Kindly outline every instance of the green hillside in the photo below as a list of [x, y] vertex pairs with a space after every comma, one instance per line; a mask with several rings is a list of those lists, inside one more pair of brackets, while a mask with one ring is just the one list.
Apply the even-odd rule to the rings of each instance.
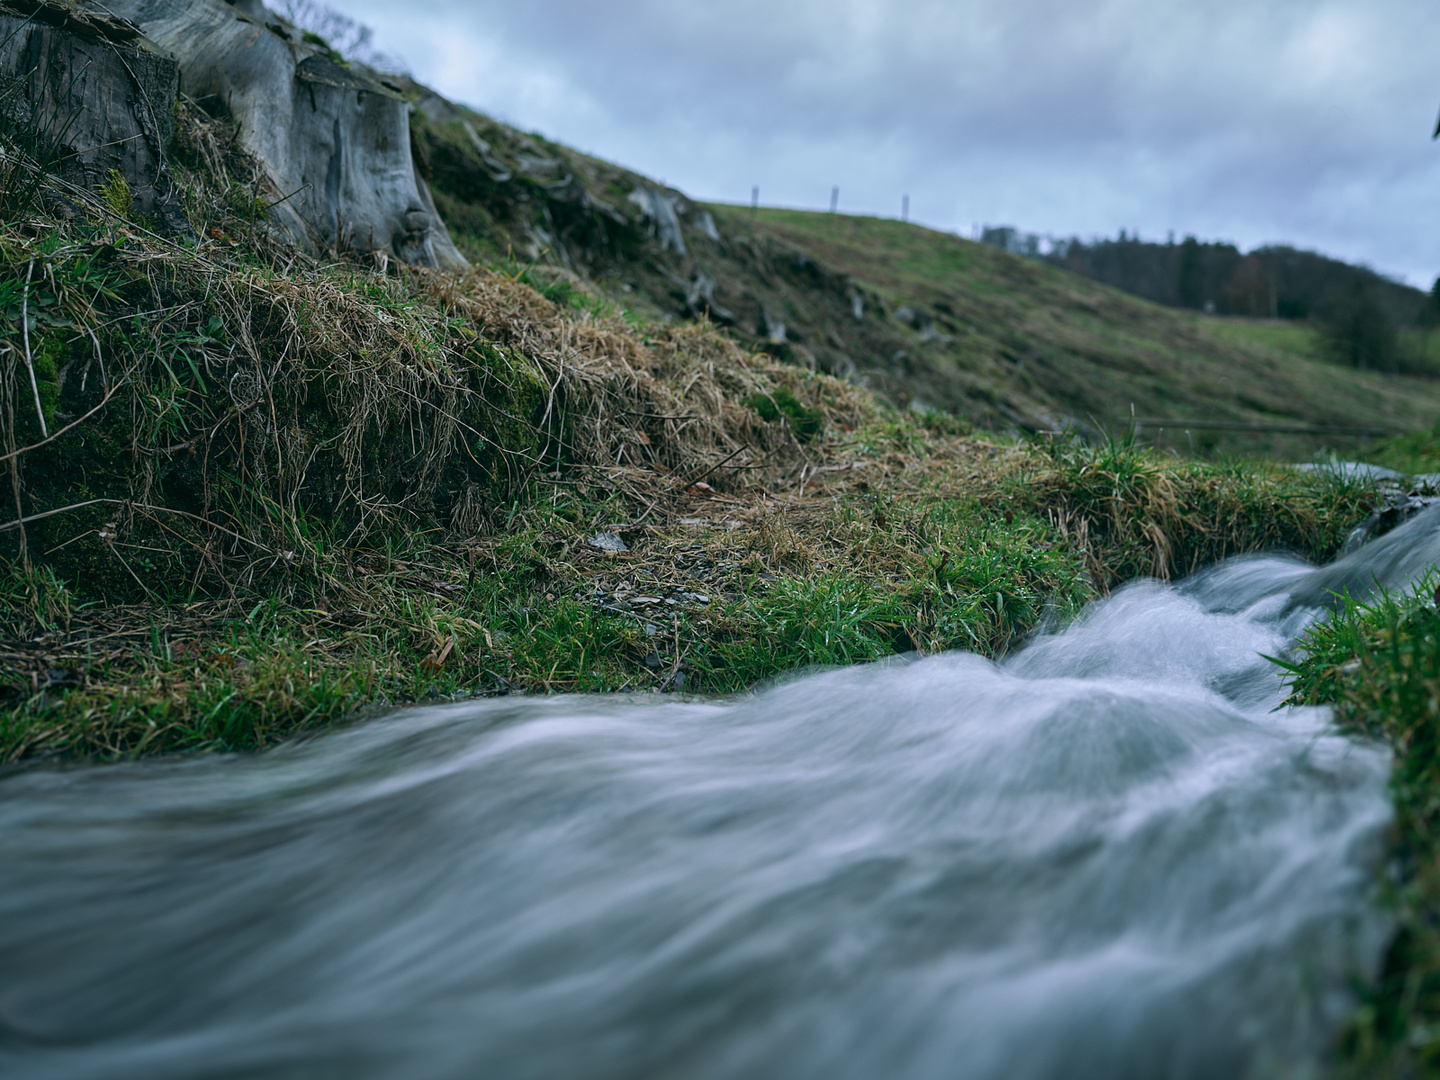
[[[1409, 430], [1439, 415], [1440, 384], [1339, 368], [1320, 359], [1312, 331], [1300, 325], [1220, 318], [1166, 308], [1071, 274], [942, 232], [891, 220], [805, 212], [712, 206], [722, 230], [765, 232], [811, 253], [884, 299], [890, 324], [900, 323], [910, 360], [902, 390], [963, 413], [974, 400], [992, 403], [1003, 413], [1113, 428], [1131, 416], [1179, 419], [1280, 428], [1298, 425]], [[1185, 429], [1149, 434], [1184, 449], [1218, 448], [1242, 452], [1302, 453], [1322, 442], [1345, 449], [1357, 444], [1358, 436], [1338, 433], [1302, 437], [1279, 430]], [[901, 374], [893, 362], [886, 373]]]
[[1261, 318], [1225, 316], [1210, 316], [1201, 318], [1211, 333], [1225, 340], [1266, 348], [1303, 359], [1319, 359], [1321, 354], [1319, 335], [1315, 327], [1301, 322]]
[[1069, 426], [1091, 435], [1125, 426], [1131, 417], [1183, 423], [1143, 426], [1144, 437], [1184, 452], [1256, 453], [1305, 458], [1324, 448], [1350, 453], [1368, 438], [1428, 428], [1440, 414], [1440, 383], [1347, 370], [1321, 361], [1305, 328], [1215, 318], [1155, 304], [1074, 274], [945, 233], [888, 219], [699, 203], [628, 170], [501, 124], [411, 84], [419, 160], [458, 245], [477, 263], [505, 267], [561, 297], [596, 291], [618, 306], [655, 319], [710, 319], [746, 347], [866, 385], [895, 405], [945, 410], [987, 429], [1052, 430]]

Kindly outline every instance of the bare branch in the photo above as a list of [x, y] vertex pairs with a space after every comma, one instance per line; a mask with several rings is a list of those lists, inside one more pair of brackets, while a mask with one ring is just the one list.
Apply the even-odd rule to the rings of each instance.
[[199, 515], [172, 508], [132, 502], [128, 500], [112, 498], [97, 498], [24, 517], [20, 519], [0, 523], [0, 533], [13, 528], [20, 528], [29, 523], [94, 505], [105, 504], [130, 507], [141, 512], [164, 513], [185, 517], [271, 554], [277, 553], [267, 546], [217, 524]]

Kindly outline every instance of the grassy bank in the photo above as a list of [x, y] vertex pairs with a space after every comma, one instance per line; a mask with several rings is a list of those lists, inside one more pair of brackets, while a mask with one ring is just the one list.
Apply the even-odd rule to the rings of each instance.
[[[997, 656], [1021, 641], [1046, 619], [1064, 619], [1115, 583], [1143, 574], [1174, 574], [1232, 552], [1282, 547], [1325, 559], [1363, 511], [1364, 487], [1323, 474], [1299, 474], [1258, 465], [1184, 462], [1129, 445], [1013, 444], [938, 432], [899, 415], [836, 436], [803, 483], [724, 494], [704, 481], [649, 507], [597, 485], [581, 470], [546, 479], [490, 524], [470, 531], [387, 533], [383, 541], [335, 547], [277, 579], [197, 593], [185, 587], [117, 603], [43, 563], [10, 565], [0, 612], [6, 623], [6, 696], [0, 709], [0, 756], [7, 761], [47, 754], [126, 756], [180, 749], [239, 749], [347, 719], [367, 705], [511, 692], [607, 691], [733, 693], [807, 666], [862, 662], [897, 653], [962, 648]], [[594, 541], [604, 534], [621, 538], [628, 551], [603, 551]]]
[[[383, 262], [309, 259], [271, 239], [255, 197], [256, 173], [223, 125], [188, 106], [178, 114], [174, 167], [194, 231], [160, 238], [114, 199], [53, 192], [16, 155], [4, 161], [28, 182], [0, 185], [0, 459], [10, 511], [0, 525], [0, 760], [253, 747], [352, 716], [367, 706], [463, 694], [582, 691], [733, 693], [803, 667], [962, 647], [995, 656], [1125, 579], [1176, 575], [1233, 552], [1283, 547], [1323, 560], [1365, 510], [1365, 485], [1253, 463], [1190, 462], [1128, 443], [981, 436], [950, 416], [891, 411], [859, 386], [744, 348], [709, 323], [673, 324], [624, 310], [577, 280], [513, 260], [457, 278]], [[47, 211], [61, 193], [83, 213]]]
[[1311, 631], [1292, 677], [1292, 702], [1333, 705], [1338, 723], [1349, 730], [1386, 741], [1395, 748], [1396, 760], [1391, 786], [1396, 811], [1387, 894], [1400, 926], [1387, 954], [1379, 985], [1371, 990], [1342, 1042], [1342, 1061], [1348, 1074], [1367, 1077], [1431, 1076], [1440, 1070], [1440, 612], [1436, 605], [1440, 575], [1432, 572], [1411, 594], [1383, 596], [1368, 604], [1345, 604], [1334, 618]]
[[1428, 474], [1440, 471], [1440, 424], [1417, 432], [1371, 443], [1358, 455], [1359, 459], [1389, 468], [1409, 475]]

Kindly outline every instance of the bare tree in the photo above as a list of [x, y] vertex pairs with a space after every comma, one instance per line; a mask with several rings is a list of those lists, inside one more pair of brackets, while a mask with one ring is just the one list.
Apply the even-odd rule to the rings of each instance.
[[382, 72], [401, 74], [409, 74], [403, 59], [375, 48], [373, 29], [318, 0], [277, 0], [273, 9], [301, 30], [322, 39], [325, 44], [347, 60], [356, 61]]

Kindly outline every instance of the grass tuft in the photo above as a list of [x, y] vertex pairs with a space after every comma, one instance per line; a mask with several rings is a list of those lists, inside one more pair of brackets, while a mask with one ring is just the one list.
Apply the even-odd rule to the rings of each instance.
[[125, 177], [116, 169], [111, 168], [107, 178], [96, 190], [109, 209], [116, 217], [124, 219], [131, 216], [134, 204], [133, 193]]
[[1369, 1077], [1427, 1076], [1440, 1067], [1440, 802], [1435, 793], [1440, 787], [1440, 615], [1434, 600], [1440, 572], [1430, 571], [1410, 594], [1383, 593], [1365, 603], [1343, 601], [1331, 619], [1311, 629], [1295, 662], [1288, 664], [1291, 703], [1332, 705], [1337, 723], [1344, 729], [1384, 740], [1395, 749], [1396, 759], [1390, 785], [1397, 815], [1392, 836], [1392, 873], [1387, 896], [1400, 924], [1389, 948], [1378, 985], [1367, 990], [1364, 1002], [1345, 1032], [1339, 1049], [1344, 1074]]
[[1032, 466], [1018, 471], [1006, 489], [1009, 500], [1046, 517], [1086, 552], [1091, 572], [1102, 589], [1142, 575], [1165, 579], [1185, 575], [1228, 555], [1261, 550], [1289, 550], [1323, 562], [1337, 554], [1348, 530], [1376, 496], [1370, 481], [1326, 469], [1305, 473], [1257, 460], [1238, 459], [1209, 462], [1181, 459], [1147, 449], [1128, 436], [1090, 444], [1074, 438], [1037, 439]]

